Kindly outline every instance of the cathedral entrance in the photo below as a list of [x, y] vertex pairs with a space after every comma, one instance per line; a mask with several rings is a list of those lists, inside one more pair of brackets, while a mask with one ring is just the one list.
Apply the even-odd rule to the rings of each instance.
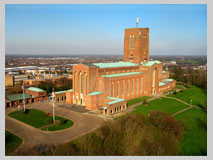
[[153, 96], [156, 95], [156, 91], [157, 90], [153, 89], [152, 94]]

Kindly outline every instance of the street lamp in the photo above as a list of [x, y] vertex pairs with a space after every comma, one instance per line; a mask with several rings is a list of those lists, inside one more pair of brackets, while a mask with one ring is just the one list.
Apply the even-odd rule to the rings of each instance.
[[192, 99], [190, 101], [190, 106], [191, 108]]
[[54, 88], [52, 90], [52, 95], [53, 109], [53, 122], [55, 125], [55, 114], [54, 105], [54, 101], [55, 97]]

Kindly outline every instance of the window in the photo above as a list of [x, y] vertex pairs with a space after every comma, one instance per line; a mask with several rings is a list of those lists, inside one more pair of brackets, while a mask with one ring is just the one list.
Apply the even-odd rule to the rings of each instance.
[[129, 47], [131, 50], [131, 42], [132, 44], [131, 40], [131, 36], [130, 34], [129, 41]]
[[137, 84], [136, 91], [138, 94], [139, 84], [139, 80], [137, 78]]
[[134, 41], [135, 43], [134, 36], [133, 34], [132, 41], [132, 47], [134, 50], [135, 46], [135, 44]]
[[129, 93], [130, 87], [129, 81], [128, 79], [127, 88], [127, 93], [129, 97]]
[[122, 95], [124, 96], [125, 87], [125, 83], [123, 79], [122, 88]]
[[82, 81], [83, 83], [82, 78], [82, 73], [80, 71], [80, 92], [81, 94], [83, 92], [82, 87], [83, 89], [82, 85]]
[[134, 78], [132, 81], [132, 93], [134, 96]]
[[85, 73], [85, 93], [87, 96], [87, 75]]
[[75, 76], [75, 92], [78, 92], [78, 75], [76, 71]]
[[119, 95], [119, 82], [117, 82], [117, 98]]
[[114, 85], [112, 81], [111, 90], [111, 97], [115, 96], [114, 95]]

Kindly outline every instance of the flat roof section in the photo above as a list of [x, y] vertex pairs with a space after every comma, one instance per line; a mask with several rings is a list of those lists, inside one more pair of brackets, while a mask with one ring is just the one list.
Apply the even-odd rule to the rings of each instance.
[[59, 91], [55, 92], [55, 94], [66, 93], [66, 89], [65, 91]]
[[107, 99], [115, 100], [113, 101], [107, 102], [108, 105], [114, 104], [120, 102], [125, 101], [125, 99], [123, 99], [112, 97], [107, 97]]
[[33, 87], [31, 87], [26, 90], [28, 90], [38, 92], [40, 92], [45, 91], [39, 88]]
[[99, 91], [95, 91], [88, 94], [88, 95], [92, 96], [102, 94], [104, 92]]
[[167, 85], [165, 84], [167, 83], [160, 82], [159, 81], [159, 86]]
[[[9, 95], [7, 96], [8, 100], [13, 101], [19, 100], [23, 100], [23, 94], [21, 93], [22, 94], [17, 94]], [[31, 98], [29, 94], [25, 93], [24, 92], [25, 99], [27, 99]]]
[[125, 67], [132, 67], [139, 66], [137, 64], [130, 62], [119, 61], [119, 62], [104, 63], [92, 63], [95, 65], [99, 67], [100, 68], [110, 68]]
[[102, 75], [101, 77], [107, 78], [116, 77], [125, 76], [129, 76], [134, 75], [143, 74], [143, 72], [130, 72], [126, 73], [120, 73], [116, 74]]
[[172, 79], [163, 79], [163, 81], [169, 81], [170, 82], [175, 80]]

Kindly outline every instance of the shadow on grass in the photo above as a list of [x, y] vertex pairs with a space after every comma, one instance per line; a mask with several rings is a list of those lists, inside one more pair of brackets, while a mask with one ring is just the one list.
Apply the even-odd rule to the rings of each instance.
[[207, 121], [206, 120], [202, 120], [199, 118], [196, 119], [196, 120], [198, 127], [206, 131], [207, 131]]

